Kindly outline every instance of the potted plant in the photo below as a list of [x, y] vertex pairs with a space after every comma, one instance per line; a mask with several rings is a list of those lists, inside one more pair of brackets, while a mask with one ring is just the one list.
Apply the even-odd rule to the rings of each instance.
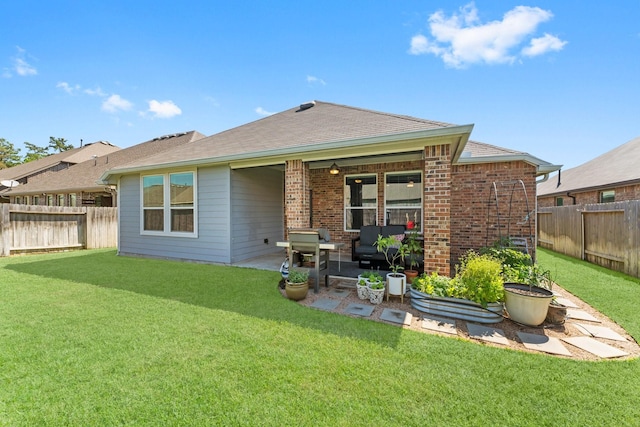
[[385, 288], [384, 283], [381, 279], [379, 280], [370, 281], [368, 287], [369, 301], [373, 304], [380, 304], [384, 298]]
[[502, 261], [503, 269], [505, 300], [505, 310], [513, 321], [530, 326], [538, 326], [544, 322], [553, 296], [551, 291], [552, 283], [550, 272], [541, 269], [539, 265], [534, 264], [530, 256], [522, 252], [509, 248], [500, 248], [494, 247], [486, 250]]
[[394, 295], [403, 296], [406, 291], [406, 275], [400, 272], [404, 269], [404, 260], [407, 253], [407, 245], [401, 240], [404, 235], [400, 236], [392, 235], [384, 237], [378, 234], [378, 238], [375, 243], [376, 249], [384, 254], [386, 260], [389, 266], [391, 273], [387, 274], [388, 288], [388, 295]]
[[420, 259], [422, 258], [423, 248], [422, 242], [418, 237], [418, 232], [413, 231], [408, 234], [406, 239], [407, 255], [404, 261], [409, 265], [409, 269], [405, 269], [404, 272], [407, 278], [407, 283], [411, 284], [414, 278], [418, 276], [419, 272], [416, 268], [420, 266]]
[[288, 276], [285, 282], [285, 292], [288, 298], [296, 301], [301, 300], [305, 298], [308, 292], [308, 277], [309, 273], [307, 271], [295, 270], [291, 269], [288, 273]]
[[363, 276], [365, 275], [359, 275], [359, 277], [356, 283], [357, 294], [359, 298], [364, 300], [369, 298], [368, 287], [368, 279]]

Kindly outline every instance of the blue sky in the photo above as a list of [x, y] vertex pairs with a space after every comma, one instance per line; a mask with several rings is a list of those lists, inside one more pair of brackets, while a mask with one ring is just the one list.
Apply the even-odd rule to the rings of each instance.
[[194, 130], [211, 135], [313, 99], [458, 124], [475, 124], [471, 139], [527, 152], [551, 163], [574, 167], [640, 135], [640, 1], [478, 1], [323, 1], [317, 2], [265, 1], [216, 2], [212, 1], [4, 1], [0, 6], [0, 136], [22, 149], [24, 140], [45, 147], [51, 136], [64, 138], [76, 146], [104, 139], [123, 148], [166, 134]]

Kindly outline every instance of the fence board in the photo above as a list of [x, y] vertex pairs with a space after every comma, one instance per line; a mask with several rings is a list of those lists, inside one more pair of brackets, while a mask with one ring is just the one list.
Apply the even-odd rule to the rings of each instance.
[[0, 209], [0, 251], [2, 256], [8, 256], [12, 253], [34, 251], [58, 250], [76, 248], [94, 248], [113, 247], [117, 246], [117, 208], [91, 207], [61, 207], [5, 204], [1, 204]]
[[640, 200], [602, 204], [579, 205], [545, 208], [539, 208], [538, 213], [538, 245], [577, 258], [583, 259], [596, 264], [640, 278], [639, 260], [640, 228], [639, 220]]

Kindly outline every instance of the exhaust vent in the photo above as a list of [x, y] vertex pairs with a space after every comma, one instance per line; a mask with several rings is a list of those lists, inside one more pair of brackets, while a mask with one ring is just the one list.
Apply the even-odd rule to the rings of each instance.
[[307, 110], [311, 108], [316, 105], [315, 101], [311, 101], [311, 102], [300, 104], [299, 109], [295, 112], [299, 112]]

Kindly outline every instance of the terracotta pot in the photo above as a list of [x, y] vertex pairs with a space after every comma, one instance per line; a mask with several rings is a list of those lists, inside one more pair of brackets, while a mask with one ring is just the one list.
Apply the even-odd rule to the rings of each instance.
[[287, 281], [285, 287], [285, 292], [288, 298], [296, 301], [301, 300], [305, 298], [308, 292], [308, 282], [298, 283], [291, 283]]
[[404, 270], [404, 274], [406, 275], [407, 283], [412, 284], [413, 280], [413, 279], [417, 277], [419, 273], [417, 270]]

